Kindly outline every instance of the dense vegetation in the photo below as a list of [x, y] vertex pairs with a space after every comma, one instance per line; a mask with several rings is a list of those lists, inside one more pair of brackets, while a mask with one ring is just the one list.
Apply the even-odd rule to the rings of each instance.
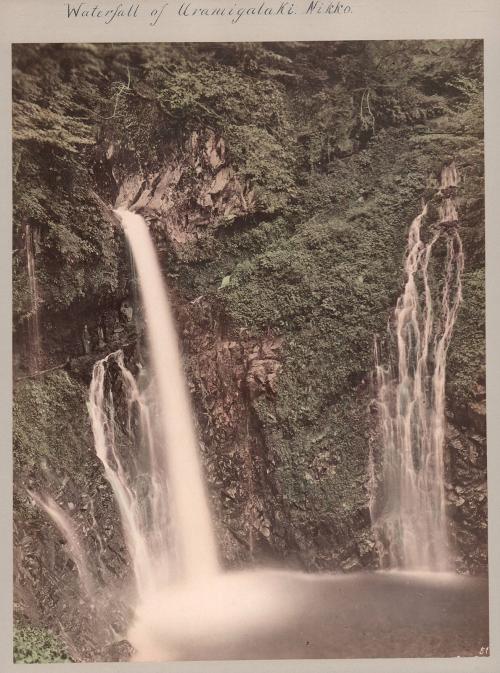
[[[482, 42], [448, 41], [228, 44], [100, 44], [16, 45], [13, 52], [14, 138], [14, 322], [19, 338], [17, 374], [22, 376], [26, 326], [32, 314], [23, 237], [28, 222], [38, 231], [36, 258], [44, 354], [47, 368], [81, 352], [81, 330], [132, 296], [130, 264], [121, 232], [110, 224], [104, 203], [111, 207], [127, 175], [145, 179], [174, 164], [184, 166], [177, 188], [187, 219], [197, 208], [198, 173], [187, 148], [194, 132], [224, 139], [225, 161], [254, 200], [251, 208], [235, 214], [214, 216], [196, 244], [180, 253], [160, 217], [153, 217], [165, 271], [175, 298], [214, 501], [219, 503], [222, 491], [234, 493], [218, 510], [223, 526], [230, 520], [241, 540], [248, 527], [239, 464], [246, 450], [234, 428], [218, 435], [212, 428], [215, 410], [222, 405], [222, 425], [230, 426], [228, 395], [240, 396], [241, 382], [209, 395], [200, 381], [202, 356], [212, 342], [238, 342], [243, 350], [265, 336], [284, 338], [278, 356], [281, 367], [275, 389], [245, 399], [245, 416], [236, 423], [251, 428], [255, 462], [262, 461], [256, 506], [268, 528], [255, 534], [262, 553], [283, 557], [309, 568], [351, 568], [376, 565], [367, 509], [366, 459], [374, 422], [369, 413], [374, 334], [383, 335], [403, 283], [402, 264], [408, 227], [424, 200], [433, 200], [443, 162], [455, 160], [461, 177], [457, 197], [465, 253], [464, 298], [449, 355], [447, 391], [450, 419], [463, 433], [463, 453], [468, 455], [468, 432], [483, 447], [484, 431], [467, 429], [470, 407], [476, 409], [484, 379], [484, 231], [482, 93]], [[71, 474], [91, 444], [83, 389], [95, 352], [69, 371], [17, 382], [14, 437], [19, 482], [34, 474], [41, 457]], [[459, 540], [460, 569], [482, 570], [485, 558], [477, 559], [477, 528], [485, 510], [474, 506], [467, 515], [467, 544]], [[442, 252], [439, 248], [431, 270], [436, 287], [441, 282]], [[484, 464], [474, 466], [474, 488], [485, 481]], [[16, 497], [25, 517], [29, 506], [20, 488]], [[249, 559], [247, 549], [234, 556]]]
[[[335, 203], [345, 207], [346, 197], [369, 187], [355, 182], [359, 175], [347, 176], [334, 191], [329, 177], [338, 170], [339, 158], [361, 148], [387, 128], [428, 127], [429, 120], [446, 117], [448, 124], [443, 133], [480, 135], [481, 45], [477, 42], [362, 43], [191, 45], [24, 45], [14, 50], [14, 208], [17, 242], [21, 226], [29, 220], [41, 227], [45, 262], [40, 270], [44, 299], [49, 308], [63, 308], [82, 301], [92, 302], [111, 296], [119, 286], [119, 252], [116, 241], [105, 238], [99, 209], [88, 190], [92, 187], [112, 198], [112, 187], [100, 182], [101, 143], [115, 143], [122, 159], [146, 172], [165, 160], [173, 142], [183, 140], [191, 130], [211, 127], [226, 138], [230, 160], [240, 175], [252, 181], [259, 195], [259, 217], [285, 215], [288, 228]], [[15, 315], [21, 318], [29, 311], [22, 262], [16, 256]]]
[[14, 663], [62, 663], [71, 661], [65, 650], [64, 644], [57, 639], [46, 629], [28, 626], [17, 625], [14, 630]]

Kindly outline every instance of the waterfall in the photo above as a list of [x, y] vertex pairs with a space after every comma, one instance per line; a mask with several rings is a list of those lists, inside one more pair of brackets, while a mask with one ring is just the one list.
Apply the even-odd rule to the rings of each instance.
[[[370, 453], [370, 511], [381, 567], [429, 570], [444, 570], [449, 567], [444, 482], [445, 402], [446, 357], [462, 296], [461, 279], [464, 263], [461, 240], [456, 227], [458, 216], [455, 204], [450, 193], [456, 186], [458, 177], [455, 164], [443, 167], [439, 194], [443, 197], [438, 228], [427, 243], [422, 238], [422, 225], [427, 212], [427, 205], [410, 225], [404, 269], [406, 280], [404, 290], [397, 302], [391, 331], [397, 348], [395, 371], [381, 363], [378, 345], [375, 340], [375, 375], [382, 447], [379, 458]], [[440, 302], [435, 306], [428, 268], [437, 241], [444, 238], [446, 245], [446, 257]]]
[[82, 587], [88, 596], [92, 597], [95, 589], [93, 577], [89, 567], [86, 553], [81, 544], [79, 537], [71, 519], [64, 511], [51, 497], [46, 495], [42, 497], [38, 494], [28, 490], [29, 494], [34, 501], [50, 518], [54, 523], [62, 535], [68, 545], [69, 553], [76, 566]]
[[169, 501], [181, 573], [186, 580], [194, 580], [215, 574], [218, 569], [217, 554], [207, 496], [204, 485], [198, 445], [179, 347], [174, 322], [156, 253], [146, 224], [142, 217], [122, 209], [115, 211], [120, 217], [135, 263], [146, 323], [153, 377], [157, 392], [159, 421], [163, 444], [160, 462], [165, 464], [168, 477]]
[[[146, 225], [141, 216], [120, 209], [119, 213], [135, 261], [144, 309], [151, 354], [152, 375], [155, 391], [156, 405], [148, 397], [148, 391], [142, 391], [138, 381], [125, 365], [123, 352], [119, 350], [96, 362], [93, 369], [87, 406], [92, 428], [95, 451], [104, 468], [104, 474], [112, 489], [120, 516], [126, 545], [130, 556], [138, 603], [173, 581], [200, 581], [218, 571], [217, 553], [208, 502], [204, 486], [192, 413], [174, 323], [156, 254]], [[37, 505], [49, 515], [68, 543], [68, 549], [76, 565], [83, 584], [88, 592], [92, 576], [85, 561], [81, 545], [71, 520], [51, 498], [32, 495]]]
[[35, 236], [34, 231], [30, 224], [26, 224], [25, 229], [25, 246], [30, 298], [31, 307], [28, 322], [28, 346], [29, 350], [28, 359], [30, 373], [36, 373], [40, 367], [40, 359], [41, 349], [39, 323], [39, 305], [40, 301], [36, 276], [35, 257]]
[[[199, 620], [205, 625], [207, 608], [221, 598], [226, 582], [219, 570], [214, 534], [204, 483], [192, 413], [174, 323], [155, 250], [145, 222], [140, 216], [120, 209], [119, 215], [134, 258], [143, 305], [150, 350], [152, 384], [145, 388], [141, 371], [136, 378], [125, 364], [123, 350], [114, 351], [94, 364], [87, 405], [93, 434], [95, 451], [104, 468], [104, 474], [111, 487], [119, 513], [136, 589], [133, 594], [135, 635], [138, 648], [148, 641], [148, 627], [143, 627], [152, 616], [149, 611], [150, 603], [162, 595], [163, 607], [154, 617], [160, 625], [169, 609], [169, 618], [181, 619], [180, 611], [186, 603], [192, 606], [194, 619], [201, 587], [213, 587], [215, 593], [210, 593]], [[86, 552], [72, 518], [48, 495], [41, 496], [28, 491], [33, 500], [50, 518], [66, 541], [68, 553], [74, 562], [85, 594], [101, 614], [94, 618], [104, 619], [119, 599], [116, 587], [111, 583], [103, 584], [89, 567]], [[225, 607], [221, 609], [222, 615], [229, 615], [228, 608], [241, 605], [231, 594], [225, 594]], [[103, 638], [109, 636], [109, 630], [103, 620], [101, 625]], [[234, 580], [229, 578], [229, 586], [234, 587]]]
[[459, 178], [455, 163], [452, 162], [443, 166], [441, 171], [440, 188], [441, 193], [445, 190], [456, 187], [458, 183]]
[[[172, 577], [172, 545], [169, 535], [169, 504], [165, 466], [154, 435], [149, 407], [145, 394], [141, 392], [133, 375], [125, 366], [123, 352], [117, 350], [94, 365], [89, 394], [88, 409], [93, 432], [95, 450], [104, 467], [105, 476], [112, 488], [121, 518], [125, 541], [131, 559], [138, 597], [143, 598], [151, 592], [159, 581], [163, 583]], [[118, 427], [117, 414], [111, 381], [114, 375], [114, 385], [120, 389], [120, 402], [125, 402], [127, 411], [124, 430], [129, 444], [126, 456], [120, 446], [125, 440], [118, 441], [116, 436]], [[107, 379], [107, 374], [113, 369]]]
[[[89, 392], [88, 407], [93, 433], [95, 451], [104, 468], [104, 474], [112, 489], [119, 512], [136, 588], [134, 594], [114, 585], [95, 581], [99, 603], [94, 602], [93, 618], [102, 620], [102, 639], [111, 637], [105, 623], [121, 595], [132, 611], [127, 617], [127, 638], [135, 651], [134, 660], [141, 661], [173, 659], [191, 647], [207, 647], [214, 641], [230, 643], [268, 630], [291, 609], [290, 600], [274, 573], [249, 571], [226, 573], [219, 572], [215, 540], [203, 478], [191, 408], [174, 323], [155, 250], [143, 217], [124, 210], [118, 210], [135, 264], [149, 343], [152, 384], [146, 390], [140, 374], [135, 377], [127, 367], [121, 350], [109, 354], [94, 365]], [[68, 550], [77, 564], [82, 583], [89, 579], [80, 542], [69, 518], [62, 519], [58, 505], [48, 508], [41, 498], [38, 503], [48, 514], [70, 544]]]

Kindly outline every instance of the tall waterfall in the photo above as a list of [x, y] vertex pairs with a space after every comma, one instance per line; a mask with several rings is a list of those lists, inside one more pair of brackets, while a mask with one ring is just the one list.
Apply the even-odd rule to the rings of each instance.
[[[95, 451], [104, 468], [104, 474], [111, 487], [120, 516], [125, 542], [131, 562], [135, 591], [130, 593], [95, 571], [101, 560], [87, 556], [86, 546], [72, 517], [49, 496], [28, 491], [36, 505], [48, 515], [66, 541], [68, 553], [74, 561], [83, 591], [82, 597], [99, 621], [100, 637], [107, 639], [114, 636], [105, 620], [123, 598], [134, 614], [130, 635], [136, 648], [149, 656], [150, 618], [157, 629], [166, 620], [197, 620], [204, 629], [213, 617], [207, 617], [208, 606], [224, 600], [224, 607], [219, 606], [225, 632], [241, 626], [230, 609], [246, 609], [260, 590], [254, 585], [236, 600], [233, 595], [239, 584], [220, 573], [207, 495], [205, 491], [192, 412], [173, 320], [159, 265], [146, 223], [140, 216], [124, 210], [118, 210], [134, 259], [143, 305], [149, 345], [151, 370], [148, 377], [133, 374], [126, 366], [123, 351], [114, 351], [94, 364], [87, 405], [93, 433]], [[199, 595], [202, 587], [210, 591], [205, 605], [201, 606]], [[161, 597], [161, 607], [152, 612], [150, 606]], [[270, 593], [261, 589], [269, 594], [261, 599], [263, 605], [268, 604]], [[256, 609], [254, 618], [258, 619], [260, 611]]]
[[[155, 382], [158, 401], [158, 411], [163, 447], [157, 454], [158, 464], [164, 465], [168, 474], [169, 504], [181, 574], [187, 580], [199, 579], [218, 572], [218, 564], [215, 540], [199, 455], [199, 450], [175, 327], [155, 250], [146, 224], [141, 216], [119, 208], [118, 212], [135, 262], [147, 328], [153, 377]], [[166, 477], [163, 488], [167, 488]]]
[[28, 357], [29, 369], [31, 373], [36, 373], [40, 367], [40, 358], [41, 350], [39, 320], [39, 305], [40, 301], [36, 274], [35, 261], [35, 232], [30, 224], [26, 224], [25, 229], [25, 246], [27, 266], [29, 289], [31, 307], [28, 322], [28, 346], [29, 350]]
[[280, 573], [247, 571], [220, 573], [210, 513], [203, 480], [193, 419], [174, 324], [153, 243], [143, 217], [125, 210], [118, 210], [135, 263], [149, 342], [151, 383], [146, 386], [140, 371], [136, 377], [127, 366], [121, 349], [110, 354], [94, 364], [88, 402], [96, 454], [102, 463], [118, 508], [135, 583], [135, 593], [95, 571], [99, 558], [90, 567], [85, 549], [73, 520], [49, 497], [30, 493], [35, 502], [52, 520], [66, 540], [68, 552], [74, 560], [99, 633], [98, 639], [108, 641], [117, 635], [108, 615], [115, 615], [117, 603], [123, 602], [130, 611], [126, 615], [128, 640], [135, 650], [135, 661], [171, 660], [187, 648], [210, 647], [214, 641], [229, 642], [264, 632], [291, 610], [290, 596], [278, 579]]
[[[131, 560], [139, 602], [172, 580], [192, 582], [215, 574], [219, 569], [214, 534], [203, 478], [192, 414], [174, 323], [155, 250], [145, 222], [139, 215], [123, 210], [118, 210], [135, 262], [144, 310], [149, 342], [156, 403], [153, 407], [131, 372], [125, 365], [123, 351], [115, 351], [94, 364], [88, 403], [96, 453], [104, 467], [105, 475], [113, 491], [120, 515], [126, 543]], [[30, 493], [37, 505], [47, 513], [64, 536], [85, 588], [90, 586], [91, 574], [84, 559], [81, 544], [68, 516], [51, 498]], [[118, 417], [124, 401], [127, 409], [121, 430]], [[115, 400], [113, 392], [117, 388], [121, 399]]]
[[[373, 528], [382, 567], [430, 570], [444, 570], [449, 567], [444, 482], [445, 396], [446, 356], [462, 296], [461, 279], [464, 263], [461, 240], [456, 227], [458, 216], [452, 196], [458, 177], [455, 164], [443, 167], [439, 194], [443, 197], [437, 229], [426, 243], [422, 238], [422, 225], [427, 212], [427, 205], [410, 225], [404, 270], [406, 279], [404, 291], [397, 301], [392, 328], [397, 354], [395, 369], [381, 364], [377, 341], [375, 348], [377, 399], [382, 447], [378, 459], [370, 453], [370, 506]], [[441, 238], [445, 238], [446, 258], [439, 303], [433, 295], [428, 269], [433, 250]]]

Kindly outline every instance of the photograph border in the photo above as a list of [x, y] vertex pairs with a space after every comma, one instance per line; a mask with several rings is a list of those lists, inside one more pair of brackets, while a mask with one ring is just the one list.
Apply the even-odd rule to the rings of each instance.
[[[12, 227], [11, 142], [11, 44], [21, 42], [170, 42], [309, 41], [478, 38], [484, 40], [485, 90], [486, 310], [487, 415], [488, 484], [500, 483], [500, 353], [496, 344], [500, 328], [500, 201], [497, 196], [500, 171], [500, 12], [499, 0], [433, 0], [376, 0], [352, 1], [353, 12], [336, 23], [317, 16], [305, 19], [267, 20], [251, 17], [233, 26], [227, 21], [215, 20], [185, 22], [171, 15], [168, 23], [152, 31], [146, 23], [140, 27], [83, 22], [70, 24], [65, 15], [66, 3], [59, 0], [4, 0], [0, 9], [0, 132], [3, 154], [0, 170], [1, 253], [3, 258], [0, 270], [0, 315], [2, 330], [0, 345], [0, 424], [2, 435], [0, 475], [1, 546], [0, 665], [2, 671], [19, 671], [30, 665], [12, 663], [12, 502], [11, 409], [12, 387], [11, 250]], [[489, 488], [490, 656], [447, 659], [365, 659], [193, 662], [170, 662], [150, 664], [126, 663], [129, 672], [168, 670], [173, 673], [221, 672], [304, 673], [359, 673], [400, 673], [403, 667], [411, 673], [426, 672], [492, 673], [500, 669], [500, 525], [500, 494], [496, 488]], [[37, 664], [34, 671], [121, 671], [123, 663]], [[215, 0], [198, 0], [198, 6], [211, 4]], [[162, 3], [146, 1], [139, 4], [152, 7]], [[119, 3], [107, 1], [99, 4], [113, 6]], [[234, 0], [219, 0], [223, 4]]]

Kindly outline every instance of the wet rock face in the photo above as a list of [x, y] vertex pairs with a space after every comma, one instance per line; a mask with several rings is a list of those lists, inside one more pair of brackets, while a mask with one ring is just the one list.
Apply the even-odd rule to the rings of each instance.
[[[188, 381], [192, 392], [206, 472], [222, 560], [227, 567], [256, 563], [277, 562], [311, 571], [336, 569], [348, 572], [377, 565], [366, 498], [360, 498], [355, 510], [344, 516], [351, 521], [335, 522], [335, 513], [317, 511], [329, 508], [325, 501], [334, 495], [333, 483], [339, 462], [347, 460], [331, 442], [328, 429], [310, 436], [311, 451], [309, 459], [299, 459], [295, 468], [298, 480], [303, 479], [307, 495], [305, 501], [290, 503], [280, 466], [284, 459], [273, 440], [273, 433], [266, 429], [262, 415], [274, 426], [276, 419], [274, 405], [282, 385], [282, 371], [286, 358], [286, 342], [282, 335], [270, 333], [258, 334], [228, 326], [222, 305], [208, 298], [177, 306], [179, 326], [186, 352]], [[362, 492], [365, 475], [360, 476], [354, 487]]]
[[[455, 414], [453, 409], [448, 417], [447, 439], [446, 496], [448, 513], [452, 535], [452, 542], [456, 555], [457, 571], [474, 574], [482, 574], [487, 572], [488, 557], [487, 538], [487, 486], [486, 475], [487, 459], [485, 434], [481, 430], [485, 428], [486, 412], [484, 400], [476, 400], [471, 403], [472, 410], [464, 411], [463, 407]], [[472, 417], [476, 420], [473, 426], [468, 422]]]
[[[39, 370], [44, 371], [55, 367], [64, 366], [69, 371], [80, 372], [84, 380], [89, 380], [89, 370], [100, 354], [106, 354], [125, 345], [134, 343], [139, 336], [137, 327], [140, 316], [134, 307], [132, 298], [128, 294], [107, 305], [103, 306], [91, 312], [87, 310], [76, 313], [68, 320], [67, 314], [45, 312], [41, 318], [41, 344], [42, 354]], [[27, 368], [29, 343], [26, 337], [26, 332], [20, 332], [14, 356], [15, 379], [29, 375]]]
[[272, 486], [269, 477], [269, 463], [253, 406], [259, 398], [274, 398], [281, 368], [283, 338], [271, 335], [253, 335], [245, 331], [233, 332], [225, 323], [224, 316], [216, 302], [202, 299], [179, 307], [179, 321], [184, 342], [187, 347], [187, 373], [196, 413], [208, 484], [213, 497], [212, 504], [223, 562], [229, 567], [264, 557], [271, 552], [273, 531], [271, 523], [273, 517]]
[[[16, 515], [14, 519], [14, 611], [19, 620], [37, 625], [64, 624], [64, 639], [73, 661], [109, 660], [107, 650], [116, 633], [125, 633], [128, 618], [127, 607], [120, 601], [129, 586], [129, 565], [116, 506], [97, 459], [91, 455], [89, 446], [89, 453], [82, 452], [80, 459], [80, 474], [74, 479], [66, 468], [47, 463], [43, 471], [29, 475], [17, 471], [14, 495]], [[100, 587], [97, 594], [91, 598], [83, 592], [78, 573], [66, 540], [46, 514], [36, 507], [26, 491], [28, 487], [39, 493], [51, 493], [59, 506], [70, 520], [88, 556], [91, 573]]]
[[116, 207], [133, 208], [163, 232], [179, 259], [198, 258], [210, 249], [210, 240], [214, 230], [222, 224], [227, 224], [240, 217], [252, 214], [256, 208], [254, 193], [249, 185], [241, 181], [227, 158], [225, 140], [209, 129], [199, 132], [193, 132], [187, 142], [180, 148], [171, 148], [171, 157], [158, 169], [149, 173], [133, 171], [120, 165], [119, 160], [113, 165], [112, 172], [119, 189], [115, 204]]

